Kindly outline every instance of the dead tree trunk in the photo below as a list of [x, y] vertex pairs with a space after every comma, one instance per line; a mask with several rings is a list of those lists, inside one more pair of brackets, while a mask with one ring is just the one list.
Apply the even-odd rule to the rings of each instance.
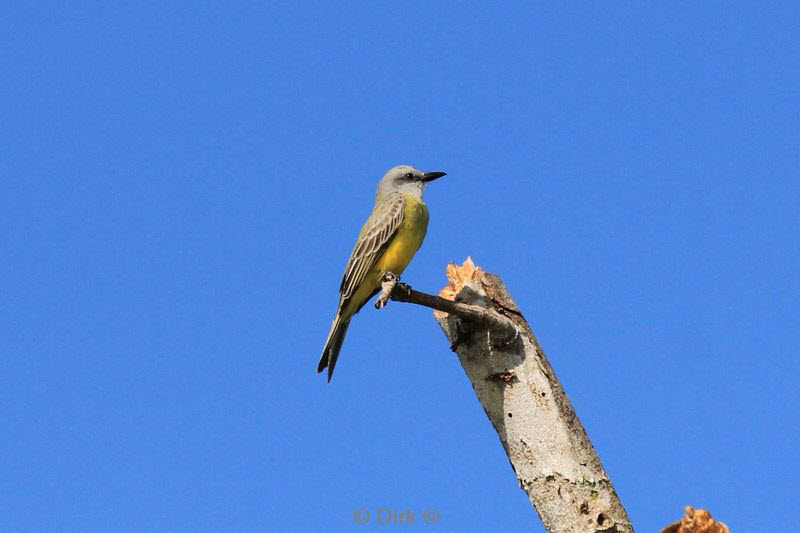
[[499, 437], [518, 479], [549, 533], [632, 533], [633, 527], [582, 425], [528, 324], [518, 309], [500, 278], [476, 268], [468, 258], [462, 267], [448, 266], [449, 285], [438, 298], [390, 283], [383, 289], [394, 300], [416, 303], [436, 309], [435, 315], [471, 382], [477, 396]]

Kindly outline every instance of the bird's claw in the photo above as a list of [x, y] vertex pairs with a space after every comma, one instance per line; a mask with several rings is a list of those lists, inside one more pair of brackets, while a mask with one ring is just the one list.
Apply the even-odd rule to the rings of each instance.
[[406, 296], [410, 296], [412, 290], [410, 285], [406, 283], [398, 281], [396, 287], [404, 292]]
[[381, 286], [382, 288], [379, 296], [375, 303], [375, 309], [381, 309], [387, 305], [392, 292], [399, 282], [400, 278], [395, 273], [387, 272], [381, 276]]

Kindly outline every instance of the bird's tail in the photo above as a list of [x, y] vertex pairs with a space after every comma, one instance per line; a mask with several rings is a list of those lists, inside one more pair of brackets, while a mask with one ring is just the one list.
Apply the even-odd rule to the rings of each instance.
[[324, 348], [322, 354], [318, 367], [318, 372], [322, 372], [327, 366], [328, 370], [328, 382], [330, 382], [339, 354], [344, 338], [350, 323], [350, 319], [343, 319], [338, 312], [332, 324], [331, 329]]

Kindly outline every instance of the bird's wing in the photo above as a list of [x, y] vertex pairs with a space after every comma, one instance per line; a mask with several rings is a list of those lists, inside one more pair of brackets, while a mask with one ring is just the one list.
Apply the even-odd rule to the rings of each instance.
[[363, 228], [346, 267], [340, 289], [341, 298], [340, 306], [344, 305], [348, 299], [352, 297], [389, 242], [402, 221], [403, 217], [404, 200], [402, 194], [396, 192], [388, 195], [377, 205]]

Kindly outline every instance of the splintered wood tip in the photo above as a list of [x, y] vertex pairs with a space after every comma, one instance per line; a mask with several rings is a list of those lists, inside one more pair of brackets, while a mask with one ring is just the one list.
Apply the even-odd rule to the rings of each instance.
[[449, 283], [440, 291], [439, 296], [452, 301], [467, 282], [479, 279], [478, 277], [482, 271], [479, 267], [476, 267], [471, 258], [467, 257], [463, 264], [459, 266], [454, 263], [447, 264], [446, 273]]
[[714, 520], [708, 511], [700, 509], [695, 509], [691, 506], [686, 506], [684, 510], [685, 514], [682, 520], [673, 524], [662, 530], [662, 533], [730, 533], [728, 526], [721, 522]]

